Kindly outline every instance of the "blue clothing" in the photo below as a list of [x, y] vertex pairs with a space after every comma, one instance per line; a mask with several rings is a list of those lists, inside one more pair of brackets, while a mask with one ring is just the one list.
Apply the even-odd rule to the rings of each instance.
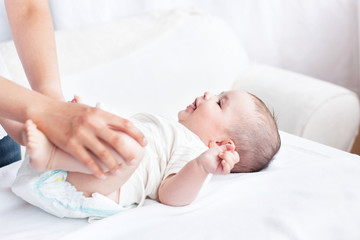
[[20, 145], [18, 144], [12, 139], [8, 136], [6, 136], [0, 140], [0, 167], [2, 167], [8, 165], [21, 159], [21, 156]]

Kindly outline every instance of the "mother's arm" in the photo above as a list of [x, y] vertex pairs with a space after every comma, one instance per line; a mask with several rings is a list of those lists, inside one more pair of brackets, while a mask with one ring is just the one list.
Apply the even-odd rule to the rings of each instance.
[[146, 144], [143, 134], [128, 120], [106, 112], [100, 109], [80, 104], [71, 103], [55, 100], [39, 93], [32, 91], [14, 83], [4, 78], [0, 77], [0, 117], [10, 119], [22, 123], [29, 119], [33, 120], [41, 131], [47, 136], [52, 143], [75, 157], [85, 164], [95, 175], [100, 177], [103, 173], [102, 169], [97, 165], [90, 155], [88, 149], [101, 160], [109, 169], [114, 171], [119, 168], [118, 164], [110, 152], [105, 146], [102, 141], [109, 145], [116, 151], [126, 160], [132, 160], [133, 156], [122, 144], [122, 138], [116, 131], [124, 132], [133, 138], [143, 146]]
[[43, 94], [59, 100], [64, 100], [61, 88], [56, 49], [53, 24], [48, 3], [48, 0], [5, 0], [5, 4], [10, 25], [13, 39], [28, 80], [32, 88], [33, 89]]
[[[144, 146], [145, 142], [143, 134], [129, 121], [99, 109], [79, 104], [73, 104], [55, 100], [64, 100], [61, 87], [57, 61], [54, 33], [50, 12], [47, 0], [5, 0], [6, 8], [16, 48], [32, 88], [44, 95], [31, 91], [2, 78], [0, 82], [0, 112], [3, 117], [23, 123], [28, 119], [33, 120], [41, 131], [57, 146], [75, 157], [85, 164], [97, 176], [103, 175], [103, 172], [90, 156], [88, 150], [98, 157], [109, 169], [114, 171], [118, 169], [118, 164], [104, 145], [101, 140], [116, 150], [126, 160], [131, 160], [131, 156], [121, 145], [121, 138], [115, 130], [124, 132]], [[19, 128], [20, 124], [8, 123], [4, 126], [14, 126], [5, 130], [10, 131]]]

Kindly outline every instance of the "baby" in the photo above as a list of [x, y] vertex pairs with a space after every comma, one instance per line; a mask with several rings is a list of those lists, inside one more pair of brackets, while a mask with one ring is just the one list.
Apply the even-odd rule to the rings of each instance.
[[149, 114], [138, 114], [130, 119], [143, 133], [147, 137], [148, 144], [146, 148], [141, 147], [136, 141], [129, 137], [123, 142], [119, 143], [127, 149], [133, 160], [125, 162], [120, 154], [112, 151], [120, 166], [119, 172], [115, 173], [106, 172], [103, 180], [94, 177], [87, 168], [71, 156], [55, 147], [36, 127], [32, 121], [27, 121], [26, 126], [27, 150], [28, 154], [13, 186], [13, 191], [27, 201], [59, 217], [86, 217], [99, 218], [108, 216], [132, 207], [141, 206], [147, 197], [172, 206], [183, 206], [191, 203], [197, 196], [208, 176], [212, 174], [222, 174], [259, 171], [267, 166], [280, 147], [280, 138], [275, 120], [263, 102], [252, 94], [239, 90], [224, 92], [216, 96], [206, 91], [202, 97], [197, 97], [194, 102], [178, 113], [178, 122], [158, 116]]

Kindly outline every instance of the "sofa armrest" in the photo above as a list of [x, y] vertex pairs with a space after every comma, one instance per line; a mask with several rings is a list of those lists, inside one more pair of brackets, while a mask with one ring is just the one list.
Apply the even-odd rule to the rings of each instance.
[[357, 95], [351, 91], [342, 87], [310, 77], [277, 68], [255, 63], [251, 63], [247, 69], [243, 71], [234, 83], [233, 88], [237, 89], [241, 88], [254, 94], [263, 100], [271, 110], [273, 110], [277, 119], [280, 130], [347, 151], [350, 151], [358, 132], [360, 117], [360, 110], [359, 101]]

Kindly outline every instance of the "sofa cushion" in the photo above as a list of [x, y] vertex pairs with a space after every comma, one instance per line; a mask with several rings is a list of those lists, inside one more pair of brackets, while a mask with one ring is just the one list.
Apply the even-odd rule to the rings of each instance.
[[[140, 16], [109, 23], [84, 28], [80, 30], [63, 32], [57, 32], [56, 37], [60, 70], [65, 96], [70, 99], [74, 93], [82, 97], [85, 103], [94, 104], [99, 101], [112, 110], [123, 116], [145, 111], [166, 114], [175, 114], [192, 102], [194, 98], [207, 90], [218, 92], [229, 89], [243, 67], [247, 66], [248, 60], [247, 55], [231, 29], [220, 19], [192, 10], [171, 10], [173, 11], [154, 12]], [[0, 44], [0, 51], [4, 57], [13, 80], [26, 84], [25, 77], [12, 42]]]

